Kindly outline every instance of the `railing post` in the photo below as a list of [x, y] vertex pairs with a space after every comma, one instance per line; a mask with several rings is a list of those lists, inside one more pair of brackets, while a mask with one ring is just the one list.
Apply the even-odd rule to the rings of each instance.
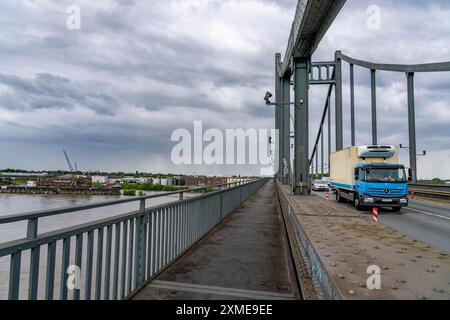
[[376, 71], [375, 69], [371, 69], [371, 100], [372, 120], [372, 143], [373, 145], [377, 145], [377, 113], [376, 108], [377, 110], [376, 93]]
[[408, 104], [408, 118], [409, 140], [409, 149], [410, 163], [410, 167], [412, 171], [412, 183], [417, 183], [417, 164], [416, 141], [415, 116], [415, 108], [414, 85], [414, 73], [410, 72], [411, 73], [407, 73], [407, 82]]
[[38, 218], [32, 218], [27, 220], [27, 238], [29, 239], [33, 239], [37, 237], [38, 229]]
[[70, 261], [70, 258], [71, 238], [69, 237], [63, 239], [62, 258], [62, 262], [60, 282], [60, 300], [67, 300], [68, 291], [67, 280], [68, 276], [67, 271]]
[[182, 195], [185, 193], [181, 192], [179, 194], [179, 199], [180, 201], [183, 200], [184, 196]]
[[[93, 256], [94, 235], [94, 231], [88, 231], [87, 240], [86, 266], [85, 295], [85, 300], [91, 300], [92, 279], [93, 277], [92, 273], [94, 257]], [[56, 243], [54, 243], [52, 250], [52, 257], [54, 261], [55, 255]], [[48, 285], [48, 289], [52, 291], [49, 293], [53, 296], [52, 290], [53, 280], [52, 283]], [[51, 271], [55, 272], [54, 271], [54, 266]], [[50, 252], [50, 247], [49, 250]]]
[[243, 200], [242, 195], [242, 188], [240, 185], [238, 189], [239, 189], [239, 204], [241, 204]]
[[[40, 246], [38, 245], [31, 249], [30, 264], [29, 278], [28, 295], [29, 300], [37, 300], [38, 288], [39, 267], [40, 253]], [[27, 239], [34, 239], [37, 237], [38, 229], [38, 218], [32, 218], [28, 219], [27, 226]]]
[[219, 205], [220, 215], [220, 220], [224, 219], [223, 218], [223, 193], [224, 192], [220, 193], [220, 201]]
[[20, 273], [21, 269], [21, 257], [22, 251], [18, 251], [11, 254], [11, 255], [9, 282], [8, 300], [18, 300], [19, 298]]
[[[145, 254], [146, 236], [145, 227], [146, 219], [146, 215], [142, 214], [136, 218], [136, 222], [135, 255], [135, 287], [137, 287], [144, 282], [145, 275]], [[145, 198], [140, 201], [140, 208], [139, 210], [143, 213], [145, 210]]]
[[106, 228], [106, 242], [105, 247], [106, 245], [105, 263], [104, 294], [104, 299], [109, 301], [110, 295], [111, 272], [111, 266], [112, 238], [112, 225], [108, 225]]
[[[83, 249], [83, 233], [76, 235], [76, 239], [75, 256], [75, 265], [79, 267], [81, 270], [82, 265]], [[79, 300], [80, 298], [81, 289], [75, 288], [74, 291], [73, 296], [74, 300]]]

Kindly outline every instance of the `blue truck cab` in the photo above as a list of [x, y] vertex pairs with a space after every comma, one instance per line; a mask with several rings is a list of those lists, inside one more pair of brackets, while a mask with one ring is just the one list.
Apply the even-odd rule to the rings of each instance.
[[331, 160], [331, 176], [332, 180], [330, 184], [336, 194], [336, 200], [339, 202], [350, 201], [354, 203], [355, 207], [359, 210], [370, 207], [390, 207], [394, 211], [399, 211], [404, 207], [408, 205], [408, 177], [406, 173], [404, 165], [398, 163], [397, 149], [392, 146], [367, 146], [363, 147], [352, 147], [348, 149], [340, 151], [332, 155]]
[[355, 206], [359, 209], [366, 207], [391, 207], [394, 211], [398, 211], [403, 207], [408, 206], [408, 185], [404, 166], [400, 164], [373, 163], [369, 164], [359, 163], [355, 169], [355, 183], [354, 187], [355, 193], [353, 200]]

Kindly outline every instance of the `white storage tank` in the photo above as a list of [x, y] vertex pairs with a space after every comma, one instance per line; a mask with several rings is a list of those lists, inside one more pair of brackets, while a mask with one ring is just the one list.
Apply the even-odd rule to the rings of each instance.
[[36, 187], [36, 181], [27, 181], [27, 187]]

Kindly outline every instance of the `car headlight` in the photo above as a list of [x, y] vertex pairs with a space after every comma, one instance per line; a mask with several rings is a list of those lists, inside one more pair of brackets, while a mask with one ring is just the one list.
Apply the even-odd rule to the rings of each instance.
[[400, 203], [407, 203], [408, 201], [408, 199], [406, 198], [402, 199], [400, 199]]
[[365, 200], [363, 201], [368, 202], [374, 202], [374, 199], [369, 197], [367, 197], [363, 199]]

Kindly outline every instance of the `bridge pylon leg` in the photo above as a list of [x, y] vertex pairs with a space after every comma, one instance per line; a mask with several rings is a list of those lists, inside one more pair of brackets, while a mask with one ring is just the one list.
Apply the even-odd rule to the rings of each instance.
[[410, 72], [411, 73], [407, 73], [407, 83], [408, 105], [408, 121], [409, 143], [410, 166], [412, 173], [412, 183], [417, 183], [417, 161], [416, 140], [415, 117], [415, 110], [414, 87], [414, 73]]
[[294, 79], [295, 101], [295, 126], [294, 130], [295, 134], [295, 163], [294, 174], [295, 178], [294, 189], [294, 194], [301, 195], [305, 195], [310, 194], [309, 153], [308, 115], [308, 109], [310, 58], [311, 57], [305, 58], [296, 57], [294, 60]]
[[281, 113], [282, 93], [282, 82], [279, 76], [278, 71], [278, 61], [280, 60], [281, 56], [278, 52], [275, 56], [275, 136], [275, 140], [274, 165], [275, 177], [277, 180], [281, 180], [282, 162], [282, 142], [281, 144], [282, 138], [282, 128]]
[[283, 104], [281, 110], [281, 121], [282, 125], [281, 138], [282, 151], [281, 166], [282, 183], [288, 185], [289, 181], [287, 173], [290, 172], [290, 92], [291, 84], [290, 75], [286, 75], [282, 80], [282, 100]]

